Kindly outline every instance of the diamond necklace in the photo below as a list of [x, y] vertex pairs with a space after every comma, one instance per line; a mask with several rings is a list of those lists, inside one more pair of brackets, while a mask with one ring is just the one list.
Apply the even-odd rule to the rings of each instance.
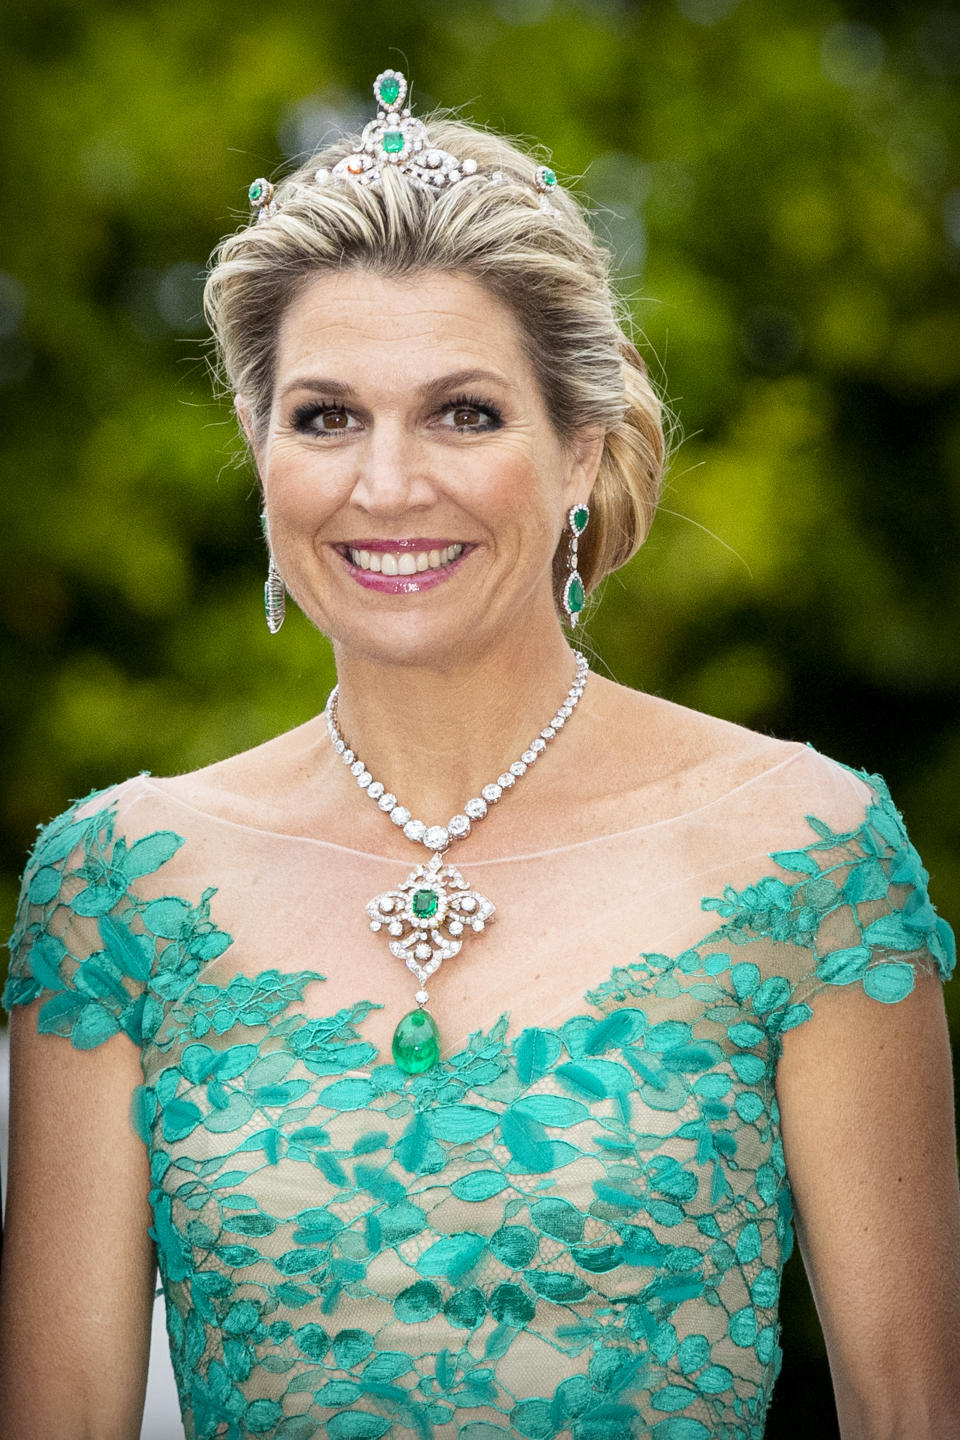
[[589, 671], [587, 659], [575, 651], [576, 677], [562, 705], [525, 751], [493, 783], [489, 783], [443, 826], [430, 826], [415, 817], [370, 772], [344, 739], [338, 727], [338, 683], [329, 694], [324, 713], [331, 742], [359, 786], [409, 839], [432, 851], [429, 863], [418, 865], [398, 887], [375, 896], [365, 906], [371, 931], [387, 930], [390, 951], [416, 976], [420, 986], [415, 997], [418, 1008], [405, 1015], [396, 1027], [391, 1048], [396, 1065], [408, 1075], [430, 1070], [440, 1058], [440, 1033], [435, 1020], [425, 1008], [430, 998], [425, 983], [444, 961], [458, 954], [469, 931], [480, 934], [495, 915], [495, 906], [484, 896], [470, 887], [455, 866], [444, 863], [444, 855], [453, 840], [462, 840], [536, 761], [571, 716], [581, 697]]

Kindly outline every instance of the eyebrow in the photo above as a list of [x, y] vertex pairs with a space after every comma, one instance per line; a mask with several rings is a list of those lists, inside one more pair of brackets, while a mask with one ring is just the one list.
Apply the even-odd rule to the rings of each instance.
[[[480, 382], [493, 383], [510, 390], [512, 386], [507, 378], [499, 372], [480, 368], [468, 368], [442, 375], [425, 383], [416, 392], [419, 399], [431, 399], [442, 393], [470, 384]], [[311, 376], [299, 376], [288, 382], [280, 392], [281, 400], [293, 391], [306, 390], [332, 398], [355, 400], [358, 394], [351, 385], [337, 379]]]

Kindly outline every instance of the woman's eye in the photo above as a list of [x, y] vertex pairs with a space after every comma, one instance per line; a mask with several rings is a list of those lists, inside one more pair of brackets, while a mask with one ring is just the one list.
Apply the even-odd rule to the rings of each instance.
[[340, 434], [356, 427], [351, 422], [354, 418], [343, 406], [321, 406], [311, 405], [298, 410], [293, 417], [295, 428], [308, 433]]
[[315, 428], [327, 432], [341, 432], [351, 428], [350, 423], [351, 418], [348, 412], [342, 407], [330, 407], [317, 412]]
[[449, 405], [443, 413], [445, 427], [467, 432], [471, 431], [480, 432], [498, 428], [501, 421], [499, 413], [487, 406], [465, 401], [458, 401]]
[[[293, 427], [300, 432], [309, 435], [337, 436], [362, 428], [356, 416], [342, 405], [314, 403], [297, 408], [292, 417]], [[492, 405], [465, 399], [449, 402], [439, 413], [441, 427], [461, 433], [482, 433], [499, 428], [502, 422], [500, 414]]]

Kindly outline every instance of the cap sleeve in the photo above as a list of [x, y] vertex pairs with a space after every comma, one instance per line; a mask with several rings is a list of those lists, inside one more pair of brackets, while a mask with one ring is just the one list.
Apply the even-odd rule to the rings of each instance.
[[[843, 986], [858, 985], [874, 1000], [891, 1006], [912, 993], [918, 972], [932, 972], [947, 982], [956, 967], [957, 948], [953, 930], [930, 901], [930, 879], [883, 777], [842, 766], [865, 784], [865, 813], [855, 832], [837, 832], [811, 814], [806, 818], [820, 837], [805, 852], [819, 866], [805, 886], [805, 898], [820, 919], [813, 931], [810, 962], [794, 988], [794, 1004], [812, 1005], [819, 993]], [[822, 900], [830, 900], [823, 911], [818, 909]]]
[[139, 1047], [143, 1037], [143, 1014], [154, 955], [154, 938], [142, 921], [143, 904], [133, 890], [137, 879], [160, 868], [184, 842], [172, 831], [156, 831], [130, 844], [118, 830], [118, 812], [137, 780], [91, 794], [41, 829], [23, 876], [14, 931], [8, 943], [12, 960], [1, 1001], [6, 1009], [40, 999], [38, 1031], [68, 1037], [77, 1049], [92, 1049], [122, 1030]]
[[956, 967], [957, 949], [953, 930], [931, 903], [927, 873], [883, 778], [821, 755], [814, 750], [806, 776], [812, 783], [804, 809], [805, 839], [768, 855], [775, 870], [743, 890], [728, 886], [722, 895], [701, 903], [724, 916], [724, 925], [709, 938], [750, 948], [750, 958], [760, 960], [758, 979], [767, 979], [753, 998], [756, 1006], [764, 999], [766, 1030], [787, 1031], [809, 1019], [822, 998], [851, 985], [879, 1003], [891, 1006], [912, 993], [918, 973], [934, 973], [947, 982]]

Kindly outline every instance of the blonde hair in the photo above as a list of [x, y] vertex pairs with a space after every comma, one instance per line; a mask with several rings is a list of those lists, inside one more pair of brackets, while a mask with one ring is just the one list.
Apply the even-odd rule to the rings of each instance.
[[[224, 382], [249, 405], [255, 434], [264, 434], [272, 405], [276, 339], [281, 317], [306, 285], [320, 273], [357, 267], [390, 276], [429, 270], [472, 277], [509, 308], [517, 321], [550, 418], [562, 442], [593, 426], [603, 429], [605, 441], [587, 529], [580, 542], [578, 563], [587, 593], [635, 554], [650, 532], [660, 493], [666, 451], [661, 406], [640, 356], [626, 332], [626, 316], [610, 282], [610, 255], [596, 240], [579, 203], [558, 185], [546, 212], [533, 185], [538, 161], [503, 138], [437, 113], [425, 118], [431, 145], [477, 163], [477, 173], [434, 192], [419, 187], [385, 164], [380, 184], [317, 183], [315, 173], [359, 149], [358, 136], [346, 137], [329, 146], [276, 186], [274, 214], [225, 238], [214, 252], [204, 294], [204, 310], [215, 340]], [[560, 599], [568, 549], [562, 539], [554, 559], [554, 590]]]

